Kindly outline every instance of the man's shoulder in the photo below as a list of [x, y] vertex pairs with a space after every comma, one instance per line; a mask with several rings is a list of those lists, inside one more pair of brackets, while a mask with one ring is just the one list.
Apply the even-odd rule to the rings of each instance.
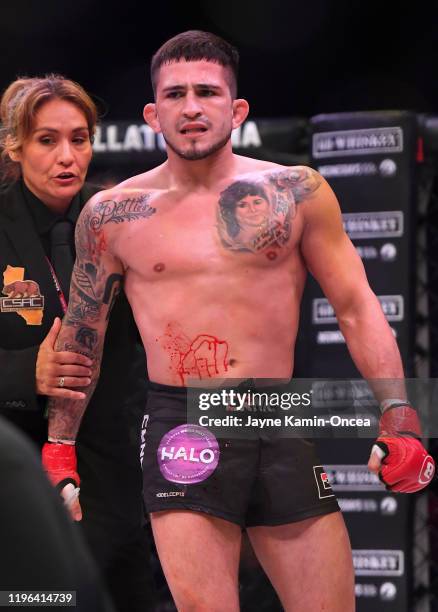
[[323, 182], [322, 176], [315, 170], [309, 166], [303, 165], [287, 166], [261, 160], [240, 157], [238, 161], [235, 180], [240, 181], [265, 181], [269, 182], [276, 181], [286, 181], [291, 186], [301, 186], [312, 189]]
[[168, 173], [167, 162], [164, 163], [145, 172], [129, 178], [117, 185], [114, 189], [124, 195], [145, 193], [165, 190], [168, 184], [169, 177]]
[[275, 175], [288, 176], [295, 180], [304, 180], [314, 176], [320, 176], [317, 171], [306, 165], [300, 165], [288, 166], [263, 160], [254, 159], [241, 156], [236, 156], [237, 160], [237, 173], [239, 178], [247, 175], [261, 178], [275, 176]]
[[261, 177], [264, 173], [275, 172], [285, 167], [272, 162], [251, 158], [245, 156], [235, 155], [235, 168], [237, 177], [248, 175], [261, 175]]
[[106, 203], [114, 202], [116, 203], [139, 198], [144, 199], [145, 195], [149, 197], [153, 192], [160, 190], [160, 185], [157, 176], [157, 168], [129, 178], [110, 188], [101, 190], [94, 194], [87, 204], [88, 209], [95, 209], [96, 205], [100, 205]]

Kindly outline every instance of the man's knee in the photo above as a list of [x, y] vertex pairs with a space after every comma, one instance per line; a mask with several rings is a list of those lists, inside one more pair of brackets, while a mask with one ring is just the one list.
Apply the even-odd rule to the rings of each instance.
[[[224, 592], [216, 593], [211, 592], [203, 586], [181, 581], [177, 578], [169, 582], [170, 586], [177, 608], [181, 612], [222, 612], [225, 610], [232, 612], [239, 610], [238, 599], [238, 590], [236, 585], [235, 593], [228, 594]], [[219, 583], [215, 581], [217, 589]]]

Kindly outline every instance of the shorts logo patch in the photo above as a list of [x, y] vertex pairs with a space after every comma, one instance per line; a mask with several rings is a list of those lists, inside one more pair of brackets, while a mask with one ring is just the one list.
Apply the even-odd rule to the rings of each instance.
[[157, 452], [157, 458], [160, 471], [166, 480], [180, 484], [194, 484], [206, 480], [215, 470], [218, 464], [220, 452], [217, 439], [210, 431], [203, 427], [193, 424], [185, 424], [174, 428], [165, 434], [161, 440]]
[[39, 285], [34, 280], [24, 280], [25, 271], [23, 267], [13, 267], [8, 264], [3, 273], [3, 285], [2, 294], [7, 297], [0, 297], [0, 310], [2, 313], [7, 312], [15, 312], [25, 320], [27, 325], [41, 325], [42, 323], [44, 304], [44, 296], [41, 295]]
[[327, 474], [324, 470], [324, 466], [320, 465], [318, 466], [313, 466], [314, 474], [317, 486], [319, 499], [329, 498], [335, 496], [328, 478]]
[[143, 466], [144, 453], [146, 444], [146, 436], [147, 426], [149, 418], [149, 414], [145, 414], [142, 421], [140, 435], [140, 465]]

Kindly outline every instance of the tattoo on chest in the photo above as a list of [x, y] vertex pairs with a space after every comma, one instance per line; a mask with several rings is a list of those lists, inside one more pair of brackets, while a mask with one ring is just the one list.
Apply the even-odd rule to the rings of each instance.
[[298, 167], [265, 174], [258, 179], [236, 181], [226, 188], [220, 195], [217, 218], [217, 228], [223, 245], [227, 250], [243, 251], [265, 254], [268, 259], [275, 260], [279, 251], [288, 244], [291, 235], [292, 221], [295, 216], [297, 204], [311, 197], [320, 185], [317, 174], [309, 168]]
[[202, 380], [216, 377], [228, 371], [228, 359], [229, 349], [227, 341], [218, 338], [210, 334], [203, 333], [199, 334], [192, 340], [176, 325], [169, 324], [164, 335], [159, 339], [164, 350], [169, 354], [170, 362], [169, 369], [178, 376], [180, 383], [185, 386], [190, 383], [190, 379]]
[[144, 194], [138, 197], [130, 198], [120, 201], [110, 200], [106, 200], [95, 205], [93, 214], [90, 219], [90, 228], [95, 232], [101, 229], [104, 224], [112, 222], [115, 223], [121, 223], [125, 221], [130, 221], [144, 218], [148, 218], [156, 212], [156, 208], [149, 205], [150, 194]]

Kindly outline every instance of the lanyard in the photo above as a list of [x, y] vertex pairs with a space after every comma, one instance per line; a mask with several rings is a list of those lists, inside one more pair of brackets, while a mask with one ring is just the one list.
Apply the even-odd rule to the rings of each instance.
[[48, 257], [46, 257], [51, 273], [52, 277], [57, 293], [64, 315], [66, 314], [67, 308], [67, 303], [66, 299], [53, 267]]

